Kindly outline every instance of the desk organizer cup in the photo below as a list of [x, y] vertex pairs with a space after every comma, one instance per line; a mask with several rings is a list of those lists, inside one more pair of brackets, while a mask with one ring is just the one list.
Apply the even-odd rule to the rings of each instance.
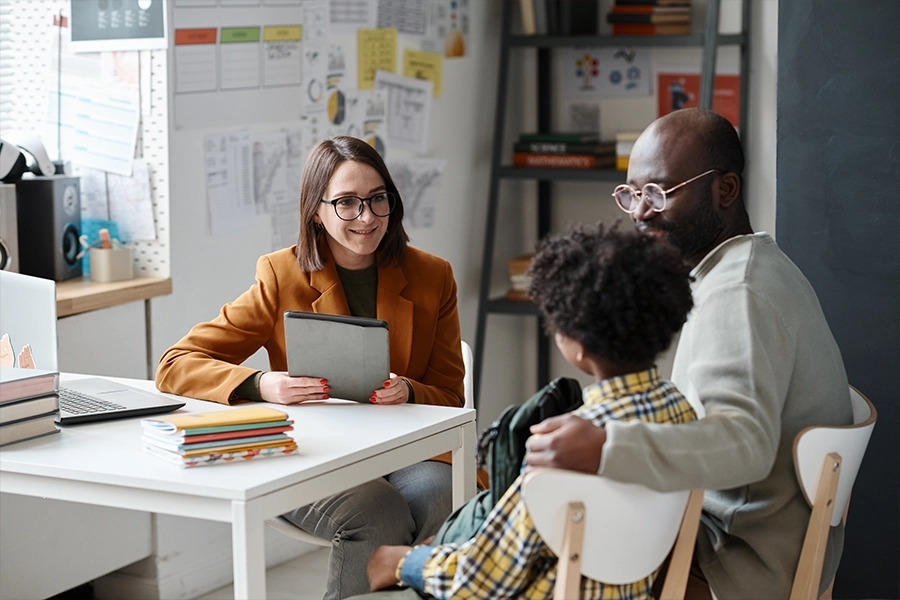
[[93, 282], [110, 282], [124, 280], [133, 278], [133, 264], [131, 247], [116, 247], [108, 249], [91, 247], [89, 252], [90, 260], [90, 277]]

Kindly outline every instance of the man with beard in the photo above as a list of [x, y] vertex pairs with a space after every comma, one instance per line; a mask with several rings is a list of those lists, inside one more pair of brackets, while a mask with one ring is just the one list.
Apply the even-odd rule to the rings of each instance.
[[[700, 488], [707, 490], [693, 571], [718, 598], [788, 598], [810, 512], [794, 473], [792, 446], [796, 434], [806, 426], [843, 425], [853, 422], [847, 377], [841, 356], [810, 283], [767, 234], [753, 233], [742, 195], [743, 152], [734, 128], [722, 116], [704, 109], [683, 109], [656, 120], [636, 141], [629, 165], [628, 184], [615, 188], [616, 203], [631, 216], [638, 230], [680, 249], [684, 260], [692, 267], [694, 308], [681, 332], [671, 380], [706, 417], [677, 427], [639, 422], [609, 423], [603, 429], [573, 415], [551, 418], [532, 428], [526, 459], [527, 465], [593, 472], [621, 481], [639, 483], [660, 491]], [[824, 590], [835, 574], [843, 543], [843, 527], [832, 528], [821, 582]]]

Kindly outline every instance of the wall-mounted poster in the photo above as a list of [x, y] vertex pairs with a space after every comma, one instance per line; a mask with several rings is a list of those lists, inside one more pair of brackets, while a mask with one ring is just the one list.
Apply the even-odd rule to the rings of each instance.
[[76, 52], [90, 52], [128, 50], [158, 50], [167, 48], [167, 17], [165, 0], [71, 0], [70, 5], [72, 30], [71, 37], [71, 51]]
[[[700, 95], [700, 74], [687, 71], [666, 71], [660, 70], [657, 74], [658, 107], [657, 116], [662, 116], [679, 109], [698, 106]], [[740, 77], [736, 74], [716, 74], [714, 83], [712, 109], [716, 112], [727, 118], [736, 129], [740, 129]]]

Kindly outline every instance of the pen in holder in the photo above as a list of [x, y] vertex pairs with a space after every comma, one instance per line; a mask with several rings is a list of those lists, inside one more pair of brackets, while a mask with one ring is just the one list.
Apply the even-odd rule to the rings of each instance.
[[[123, 246], [116, 239], [110, 239], [107, 229], [100, 229], [100, 241], [86, 247], [90, 258], [90, 277], [92, 281], [101, 282], [110, 282], [124, 280], [133, 278], [133, 264], [131, 248]], [[86, 240], [82, 240], [82, 244], [86, 246]]]

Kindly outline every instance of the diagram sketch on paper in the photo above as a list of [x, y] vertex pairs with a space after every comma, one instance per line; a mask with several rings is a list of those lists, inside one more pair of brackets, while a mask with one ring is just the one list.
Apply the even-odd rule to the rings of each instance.
[[272, 206], [281, 202], [286, 192], [286, 171], [287, 137], [282, 129], [253, 133], [252, 152], [255, 200], [258, 214], [266, 214], [270, 212]]
[[417, 158], [390, 161], [389, 167], [391, 174], [403, 201], [405, 225], [410, 228], [433, 228], [436, 204], [440, 189], [440, 180], [446, 165], [446, 159]]
[[294, 245], [298, 241], [300, 212], [299, 207], [299, 195], [301, 178], [304, 161], [304, 148], [302, 142], [302, 132], [300, 128], [283, 128], [286, 142], [285, 181], [285, 192], [276, 204], [270, 205], [272, 236], [272, 251], [277, 250]]

